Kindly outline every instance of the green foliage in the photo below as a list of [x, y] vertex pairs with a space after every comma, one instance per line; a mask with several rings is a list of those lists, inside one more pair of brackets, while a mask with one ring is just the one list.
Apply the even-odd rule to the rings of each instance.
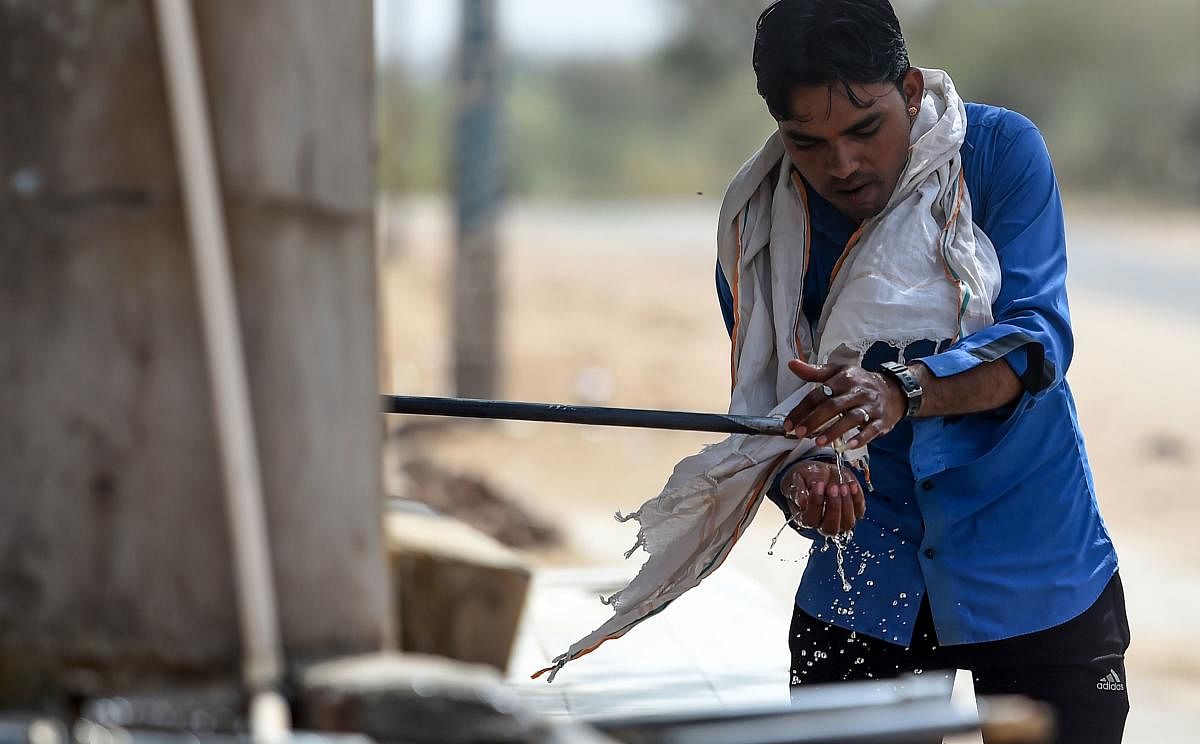
[[[1063, 182], [1095, 188], [1132, 190], [1196, 201], [1200, 193], [1200, 54], [1194, 38], [1200, 30], [1200, 4], [1192, 0], [1155, 0], [1143, 3], [1110, 0], [896, 0], [914, 64], [948, 69], [965, 98], [1005, 106], [1027, 114], [1043, 130]], [[721, 192], [731, 175], [775, 126], [756, 93], [750, 63], [754, 23], [763, 1], [675, 0], [672, 6], [681, 18], [676, 36], [649, 56], [635, 59], [594, 59], [552, 63], [516, 59], [509, 73], [505, 142], [509, 192], [562, 196], [680, 195]], [[452, 90], [444, 81], [414, 82], [395, 66], [380, 70], [380, 183], [387, 190], [425, 191], [444, 187], [452, 117]]]
[[377, 83], [377, 101], [378, 179], [380, 189], [391, 192], [411, 191], [426, 192], [443, 189], [447, 181], [448, 157], [450, 150], [449, 124], [452, 113], [449, 96], [444, 86], [411, 81], [400, 66], [392, 64], [380, 68]]
[[905, 26], [914, 64], [941, 67], [951, 72], [963, 97], [1017, 109], [1037, 123], [1047, 140], [1062, 180], [1091, 188], [1134, 189], [1143, 192], [1200, 196], [1200, 55], [1195, 39], [1200, 30], [1200, 4], [1192, 0], [1155, 0], [1138, 4], [1120, 0], [1008, 0], [941, 0], [923, 14], [920, 23]]

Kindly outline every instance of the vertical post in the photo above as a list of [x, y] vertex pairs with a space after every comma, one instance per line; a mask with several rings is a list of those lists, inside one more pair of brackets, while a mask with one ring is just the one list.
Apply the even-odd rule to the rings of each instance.
[[455, 266], [453, 317], [454, 349], [454, 385], [457, 395], [476, 398], [494, 398], [499, 388], [497, 253], [496, 224], [500, 200], [501, 168], [501, 147], [499, 128], [498, 46], [496, 28], [496, 4], [494, 0], [462, 0], [454, 158], [454, 179], [457, 252]]

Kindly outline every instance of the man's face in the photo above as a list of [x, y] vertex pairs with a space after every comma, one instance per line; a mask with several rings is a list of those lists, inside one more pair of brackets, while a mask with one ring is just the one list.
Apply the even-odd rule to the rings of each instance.
[[790, 94], [791, 118], [777, 123], [788, 155], [806, 181], [823, 197], [849, 218], [863, 220], [878, 214], [887, 204], [904, 168], [908, 156], [910, 121], [907, 108], [920, 105], [923, 83], [920, 72], [913, 68], [905, 78], [902, 91], [892, 83], [850, 84], [858, 99], [870, 105], [860, 107], [851, 102], [841, 84], [794, 88]]

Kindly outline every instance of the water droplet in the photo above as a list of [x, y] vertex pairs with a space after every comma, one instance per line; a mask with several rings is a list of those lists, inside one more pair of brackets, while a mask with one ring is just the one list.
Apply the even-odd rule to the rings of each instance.
[[[784, 530], [792, 520], [790, 519], [784, 522], [772, 538], [769, 545], [767, 553], [768, 556], [773, 556], [774, 552], [773, 550], [777, 541]], [[791, 519], [795, 519], [794, 515]]]
[[30, 197], [36, 194], [40, 190], [42, 179], [38, 171], [32, 168], [27, 167], [19, 170], [13, 175], [11, 182], [11, 189], [21, 196], [26, 197]]

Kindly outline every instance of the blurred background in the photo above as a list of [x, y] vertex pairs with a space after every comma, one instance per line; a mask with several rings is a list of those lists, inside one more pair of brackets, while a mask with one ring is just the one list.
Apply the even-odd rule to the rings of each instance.
[[[692, 196], [696, 191], [716, 192], [773, 127], [755, 90], [749, 59], [755, 18], [767, 3], [756, 0], [623, 0], [599, 9], [569, 2], [553, 9], [533, 0], [500, 0], [499, 23], [505, 50], [506, 190], [513, 197], [631, 198]], [[1198, 54], [1194, 42], [1200, 11], [1191, 0], [1161, 0], [1143, 7], [1112, 0], [1065, 0], [1051, 4], [1022, 0], [896, 0], [913, 64], [950, 70], [963, 98], [1014, 108], [1038, 123], [1050, 145], [1061, 182], [1074, 194], [1084, 190], [1194, 206], [1200, 198], [1200, 93], [1197, 89]], [[403, 0], [377, 0], [376, 28], [379, 81], [380, 188], [388, 194], [429, 194], [447, 186], [452, 90], [447, 83], [452, 68], [458, 4]]]
[[[755, 91], [750, 59], [754, 20], [765, 3], [754, 0], [619, 0], [589, 4], [496, 0], [499, 48], [490, 85], [495, 126], [461, 127], [460, 40], [469, 24], [456, 3], [376, 0], [378, 192], [382, 374], [385, 391], [409, 394], [464, 394], [462, 359], [474, 352], [489, 373], [469, 383], [497, 398], [713, 411], [728, 404], [728, 341], [712, 288], [716, 210], [729, 177], [775, 126]], [[1068, 378], [1076, 395], [1102, 506], [1120, 556], [1134, 637], [1128, 663], [1132, 704], [1128, 742], [1183, 742], [1195, 734], [1200, 696], [1200, 543], [1192, 535], [1200, 510], [1193, 488], [1200, 473], [1200, 439], [1192, 422], [1200, 411], [1194, 379], [1200, 356], [1200, 128], [1200, 5], [1191, 0], [1130, 4], [1119, 0], [895, 0], [914, 65], [948, 69], [964, 98], [1018, 110], [1040, 126], [1052, 154], [1066, 201], [1076, 353]], [[391, 420], [385, 455], [385, 488], [435, 502], [547, 566], [610, 565], [633, 541], [633, 531], [610, 518], [656, 494], [676, 461], [716, 438], [708, 435], [513, 423], [473, 426]], [[768, 505], [729, 563], [766, 589], [786, 614], [808, 545], [788, 534], [771, 557], [766, 545], [782, 521]], [[487, 198], [494, 232], [479, 261], [456, 260], [455, 190], [476, 177], [494, 185]], [[572, 639], [591, 629], [591, 620], [563, 620]], [[784, 656], [783, 613], [777, 650]]]
[[[640, 566], [633, 525], [613, 520], [657, 494], [677, 461], [720, 437], [701, 433], [381, 415], [380, 392], [718, 412], [727, 409], [729, 344], [714, 292], [715, 221], [727, 179], [775, 127], [756, 94], [749, 59], [759, 0], [611, 0], [601, 3], [524, 0], [201, 0], [0, 0], [0, 580], [0, 741], [160, 741], [162, 731], [278, 738], [289, 726], [416, 742], [542, 741], [587, 719], [611, 734], [640, 714], [750, 719], [825, 741], [815, 722], [831, 717], [846, 737], [866, 729], [962, 730], [979, 723], [966, 674], [947, 703], [941, 675], [805, 692], [809, 711], [788, 707], [786, 629], [809, 546], [767, 505], [716, 573], [651, 621], [567, 667], [553, 686], [528, 677], [611, 614], [596, 598], [619, 589]], [[1200, 365], [1200, 5], [1193, 1], [897, 0], [915, 64], [949, 69], [964, 97], [1017, 109], [1041, 126], [1064, 188], [1075, 348], [1070, 374], [1105, 517], [1118, 547], [1134, 636], [1128, 659], [1129, 742], [1192, 742], [1200, 725], [1200, 565], [1196, 367]], [[736, 737], [757, 736], [738, 719]]]

